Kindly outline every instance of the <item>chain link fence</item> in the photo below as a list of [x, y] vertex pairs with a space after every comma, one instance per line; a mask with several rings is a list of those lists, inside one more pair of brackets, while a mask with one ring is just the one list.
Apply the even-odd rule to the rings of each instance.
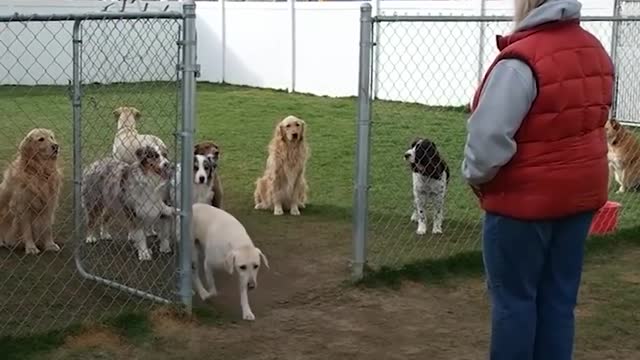
[[[396, 16], [370, 17], [368, 5], [363, 5], [361, 43], [361, 67], [359, 96], [357, 173], [355, 207], [355, 276], [360, 277], [365, 266], [375, 269], [382, 267], [397, 268], [420, 261], [446, 258], [480, 249], [482, 213], [474, 195], [460, 174], [469, 104], [482, 77], [498, 53], [495, 36], [512, 31], [511, 19], [504, 17]], [[640, 32], [640, 23], [637, 18], [604, 17], [600, 18], [583, 18], [582, 25], [596, 36], [611, 53], [617, 68], [617, 89], [615, 103], [620, 119], [630, 124], [640, 121], [640, 111], [637, 100], [640, 89], [640, 67], [637, 61], [640, 49], [636, 39]], [[448, 174], [447, 181], [429, 180], [428, 190], [415, 198], [412, 188], [412, 172], [409, 161], [413, 156], [430, 158], [418, 171], [429, 172], [439, 179]], [[623, 204], [620, 228], [637, 226], [640, 207], [635, 194], [616, 194], [613, 184], [610, 199]], [[426, 227], [418, 225], [419, 216], [415, 214], [415, 199], [425, 205]], [[426, 139], [415, 150], [411, 151], [416, 139]]]
[[[190, 220], [190, 205], [179, 211], [183, 199], [172, 199], [168, 194], [176, 175], [176, 164], [181, 163], [183, 177], [192, 177], [193, 113], [195, 90], [195, 12], [193, 4], [184, 4], [184, 12], [107, 12], [78, 15], [13, 15], [0, 18], [0, 105], [3, 120], [0, 127], [0, 166], [4, 171], [0, 188], [0, 336], [22, 336], [62, 328], [76, 323], [99, 321], [121, 314], [146, 309], [155, 304], [183, 303], [190, 311], [190, 246], [181, 249], [178, 239], [190, 235], [184, 228], [176, 229], [177, 217]], [[186, 185], [181, 193], [188, 200], [191, 194]]]

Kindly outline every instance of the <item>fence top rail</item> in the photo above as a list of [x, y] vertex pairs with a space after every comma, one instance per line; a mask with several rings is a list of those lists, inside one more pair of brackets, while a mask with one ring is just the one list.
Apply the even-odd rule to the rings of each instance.
[[[380, 15], [373, 17], [373, 22], [509, 22], [513, 21], [513, 17], [509, 16], [475, 16], [453, 15]], [[580, 19], [583, 22], [640, 22], [640, 16], [585, 16]]]
[[162, 11], [160, 12], [103, 12], [56, 14], [23, 14], [15, 13], [11, 15], [0, 15], [0, 23], [17, 22], [25, 22], [36, 21], [40, 22], [55, 21], [97, 20], [116, 19], [183, 19], [184, 15], [180, 12], [176, 11]]

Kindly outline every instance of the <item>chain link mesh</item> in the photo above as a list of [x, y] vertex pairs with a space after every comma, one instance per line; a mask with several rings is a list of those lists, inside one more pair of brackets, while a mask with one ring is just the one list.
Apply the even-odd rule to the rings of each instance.
[[[146, 211], [130, 201], [141, 183], [140, 175], [154, 171], [152, 156], [146, 156], [144, 164], [134, 162], [123, 172], [103, 172], [102, 188], [87, 188], [86, 178], [73, 178], [73, 114], [72, 110], [73, 38], [74, 19], [56, 21], [0, 21], [0, 106], [3, 118], [0, 133], [0, 166], [4, 172], [0, 189], [0, 231], [4, 245], [0, 251], [0, 336], [17, 336], [43, 332], [86, 321], [99, 321], [121, 313], [150, 307], [153, 303], [131, 293], [114, 288], [118, 284], [171, 301], [177, 298], [177, 268], [175, 232], [171, 230], [173, 251], [167, 255], [158, 251], [158, 238], [162, 233], [158, 218], [147, 232], [150, 236], [147, 241], [152, 253], [151, 261], [140, 261], [133, 243], [127, 240], [127, 209], [136, 214]], [[98, 20], [83, 19], [80, 24], [81, 94], [81, 135], [80, 142], [82, 171], [86, 171], [94, 161], [111, 158], [118, 124], [114, 111], [118, 107], [134, 107], [142, 115], [135, 125], [140, 134], [154, 134], [166, 144], [168, 174], [180, 156], [176, 136], [179, 117], [179, 77], [181, 20], [177, 18], [140, 18], [124, 19], [106, 18]], [[114, 183], [117, 197], [109, 197], [113, 230], [111, 240], [101, 239], [92, 244], [85, 241], [85, 222], [74, 223], [74, 213], [86, 219], [82, 198], [73, 198], [74, 183], [82, 183], [82, 193], [102, 196], [112, 194], [104, 189]], [[24, 250], [30, 233], [38, 250]], [[61, 168], [60, 191], [56, 191], [55, 168]], [[165, 193], [158, 188], [146, 205], [157, 204], [157, 196]], [[110, 288], [90, 278], [97, 277], [114, 282]], [[128, 146], [133, 153], [140, 145], [134, 140]], [[74, 239], [76, 230], [82, 236]], [[127, 205], [118, 207], [118, 200]], [[83, 277], [79, 268], [86, 272]]]
[[[482, 77], [497, 54], [495, 35], [510, 33], [513, 23], [505, 21], [439, 21], [378, 21], [374, 23], [373, 74], [373, 93], [368, 244], [368, 265], [374, 269], [382, 266], [397, 267], [424, 260], [444, 258], [480, 249], [482, 215], [475, 196], [460, 174], [468, 114], [467, 108]], [[625, 121], [640, 124], [640, 104], [637, 100], [640, 95], [640, 66], [636, 59], [640, 56], [640, 46], [635, 38], [640, 32], [640, 21], [583, 21], [583, 26], [597, 36], [607, 49], [616, 48], [614, 59], [618, 77], [616, 105], [618, 117]], [[431, 185], [430, 190], [422, 196], [426, 202], [426, 229], [421, 229], [422, 235], [417, 234], [419, 226], [414, 219], [414, 196], [412, 190], [412, 172], [408, 163], [415, 154], [417, 163], [421, 154], [430, 158], [417, 169], [426, 175], [441, 176], [444, 169], [439, 163], [442, 159], [448, 166], [450, 174], [443, 207], [442, 233], [433, 227], [441, 185]], [[616, 194], [612, 185], [609, 199], [623, 203], [620, 228], [636, 226], [640, 209], [633, 194]], [[416, 139], [428, 139], [435, 147], [426, 142], [413, 153], [404, 154], [412, 148]], [[635, 127], [628, 130], [635, 136]]]

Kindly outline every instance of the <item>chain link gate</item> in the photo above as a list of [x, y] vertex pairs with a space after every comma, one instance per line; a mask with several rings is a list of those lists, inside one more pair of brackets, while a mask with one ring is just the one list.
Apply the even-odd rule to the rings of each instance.
[[[353, 277], [361, 278], [367, 269], [396, 268], [441, 259], [456, 257], [480, 250], [482, 213], [472, 192], [459, 175], [466, 136], [467, 107], [478, 84], [479, 73], [483, 74], [498, 53], [495, 43], [495, 35], [511, 32], [512, 18], [499, 16], [372, 16], [369, 3], [361, 6], [360, 71], [358, 94], [356, 170], [354, 198], [354, 239]], [[442, 233], [432, 227], [437, 206], [426, 209], [427, 228], [424, 234], [417, 234], [418, 225], [413, 218], [412, 173], [403, 156], [415, 138], [427, 138], [435, 143], [441, 159], [447, 163], [450, 173], [443, 209]], [[633, 52], [620, 51], [620, 41], [615, 41], [616, 29], [632, 38], [640, 34], [640, 17], [582, 17], [582, 25], [596, 36], [610, 52], [616, 63], [619, 90], [615, 99], [619, 110], [638, 120], [640, 115], [636, 109], [638, 102], [626, 84], [637, 87], [640, 70]], [[621, 229], [636, 226], [640, 208], [634, 194], [618, 194], [612, 184], [609, 199], [622, 202], [624, 210], [620, 222]]]
[[[0, 336], [22, 336], [63, 328], [76, 323], [100, 321], [125, 313], [146, 310], [155, 304], [181, 303], [191, 312], [191, 249], [190, 238], [192, 158], [195, 106], [196, 49], [195, 30], [195, 3], [184, 2], [183, 11], [103, 12], [86, 14], [22, 15], [0, 16], [0, 48], [4, 55], [0, 61], [0, 107], [5, 118], [0, 133], [0, 165], [4, 172], [0, 189], [0, 284]], [[130, 114], [137, 132], [157, 136], [167, 149], [130, 140], [128, 151], [136, 155], [135, 160], [119, 162], [118, 171], [108, 171], [108, 167], [93, 167], [100, 175], [100, 182], [86, 175], [97, 162], [113, 162], [114, 145]], [[125, 221], [157, 205], [160, 198], [177, 210], [144, 226], [151, 260], [141, 260]], [[104, 209], [114, 209], [104, 227], [109, 235], [90, 239], [87, 227], [88, 211], [98, 198], [108, 201]], [[168, 199], [166, 188], [178, 180], [181, 185], [181, 199]], [[147, 194], [139, 185], [154, 178], [158, 186]], [[164, 253], [157, 247], [166, 233], [171, 252]], [[176, 179], [175, 164], [182, 166], [181, 179]], [[167, 163], [155, 159], [153, 154], [166, 157]], [[35, 247], [28, 246], [28, 238], [33, 238]], [[141, 199], [136, 203], [128, 200], [136, 196]], [[120, 201], [127, 206], [112, 206]], [[149, 175], [153, 170], [167, 171]]]

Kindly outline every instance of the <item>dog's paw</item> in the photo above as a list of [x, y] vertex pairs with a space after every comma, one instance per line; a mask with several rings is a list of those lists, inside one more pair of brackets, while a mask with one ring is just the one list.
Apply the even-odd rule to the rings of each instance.
[[442, 229], [439, 227], [434, 227], [432, 230], [432, 234], [442, 234]]
[[145, 250], [139, 250], [138, 253], [138, 259], [141, 261], [147, 261], [152, 260], [152, 251], [149, 249]]
[[273, 214], [277, 216], [283, 215], [283, 213], [284, 213], [282, 208], [276, 208], [275, 210], [274, 208]]
[[256, 320], [255, 319], [255, 315], [250, 311], [247, 311], [243, 313], [243, 320], [252, 321]]
[[161, 243], [159, 250], [160, 252], [165, 254], [173, 252], [170, 245], [168, 241], [165, 243], [166, 242]]
[[25, 254], [28, 255], [36, 255], [40, 253], [40, 251], [35, 245], [31, 244], [32, 245], [26, 245], [25, 248]]
[[96, 236], [90, 235], [85, 239], [85, 243], [90, 244], [95, 243], [99, 240], [95, 237]]
[[56, 243], [52, 242], [45, 245], [45, 251], [55, 252], [59, 252], [60, 250], [60, 248]]
[[426, 226], [424, 224], [420, 224], [417, 229], [416, 232], [416, 234], [420, 235], [424, 235], [426, 232]]
[[100, 239], [107, 240], [112, 240], [113, 238], [111, 234], [110, 233], [105, 231], [106, 232], [102, 232], [100, 237], [102, 238]]
[[203, 300], [207, 300], [211, 298], [219, 296], [216, 288], [212, 288], [208, 290], [208, 291], [203, 299]]
[[294, 207], [290, 209], [290, 214], [296, 216], [300, 215], [300, 210], [296, 207]]
[[620, 188], [615, 192], [618, 193], [624, 193], [625, 189], [622, 187]]
[[211, 294], [209, 292], [205, 291], [198, 291], [198, 295], [202, 301], [205, 301], [211, 297]]
[[256, 205], [255, 203], [254, 209], [259, 210], [265, 210], [267, 207], [266, 208], [265, 204], [261, 203], [257, 203]]

